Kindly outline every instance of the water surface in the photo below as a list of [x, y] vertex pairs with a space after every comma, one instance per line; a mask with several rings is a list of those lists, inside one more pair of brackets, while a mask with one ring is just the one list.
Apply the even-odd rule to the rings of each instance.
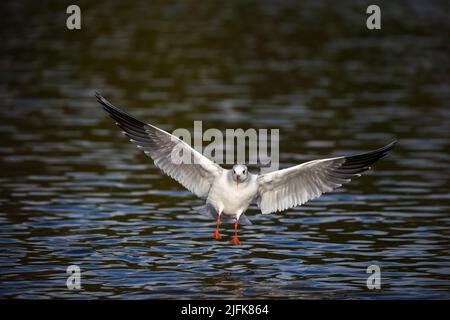
[[[67, 31], [64, 3], [50, 1], [1, 3], [0, 108], [0, 298], [134, 298], [263, 298], [330, 299], [450, 298], [450, 252], [449, 151], [450, 115], [449, 14], [447, 1], [410, 1], [382, 2], [383, 29], [375, 32], [365, 29], [365, 1], [330, 3], [287, 1], [213, 1], [200, 5], [196, 0], [168, 4], [164, 1], [93, 4], [79, 0], [82, 11], [82, 31]], [[368, 151], [398, 138], [397, 148], [364, 177], [305, 205], [278, 214], [262, 215], [253, 207], [247, 213], [254, 225], [240, 227], [241, 246], [230, 246], [233, 229], [229, 224], [222, 229], [223, 241], [212, 240], [214, 222], [190, 209], [203, 203], [163, 174], [121, 134], [93, 98], [95, 90], [136, 116], [171, 131], [177, 128], [192, 129], [194, 120], [202, 120], [205, 128], [280, 128], [280, 161], [283, 168], [316, 158]], [[66, 267], [76, 264], [82, 269], [82, 291], [71, 291], [66, 288]], [[382, 267], [382, 290], [368, 290], [366, 267], [373, 264]]]

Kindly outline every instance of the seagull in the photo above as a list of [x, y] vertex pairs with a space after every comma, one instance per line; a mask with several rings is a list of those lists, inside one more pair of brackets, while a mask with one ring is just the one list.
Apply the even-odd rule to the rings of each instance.
[[[244, 164], [236, 164], [230, 169], [223, 168], [194, 149], [186, 143], [173, 135], [153, 125], [145, 123], [116, 107], [98, 93], [95, 93], [97, 100], [126, 136], [140, 149], [153, 160], [155, 165], [166, 174], [178, 182], [195, 195], [206, 200], [206, 205], [196, 208], [201, 212], [210, 214], [216, 220], [216, 227], [212, 238], [221, 239], [219, 231], [220, 222], [234, 222], [234, 236], [230, 242], [234, 245], [240, 244], [238, 237], [238, 225], [252, 224], [244, 214], [252, 203], [256, 203], [262, 214], [272, 213], [285, 210], [305, 203], [337, 188], [357, 177], [369, 169], [371, 165], [383, 157], [393, 148], [397, 141], [392, 142], [377, 150], [350, 156], [343, 156], [309, 161], [295, 166], [264, 174], [252, 174]], [[190, 163], [175, 163], [170, 157], [175, 147], [189, 154], [194, 161]]]

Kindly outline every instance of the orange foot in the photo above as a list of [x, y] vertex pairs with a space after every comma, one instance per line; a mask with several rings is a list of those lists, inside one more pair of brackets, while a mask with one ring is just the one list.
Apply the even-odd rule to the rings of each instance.
[[221, 239], [221, 235], [220, 235], [218, 230], [215, 230], [213, 236], [214, 238], [218, 240]]
[[231, 241], [232, 244], [235, 245], [239, 245], [240, 243], [240, 242], [237, 236], [234, 236], [232, 240]]

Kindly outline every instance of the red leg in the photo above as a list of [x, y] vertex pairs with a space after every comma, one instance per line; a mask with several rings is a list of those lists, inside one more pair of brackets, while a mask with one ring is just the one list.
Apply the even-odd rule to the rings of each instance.
[[239, 245], [240, 243], [239, 238], [238, 240], [237, 232], [238, 224], [237, 222], [234, 224], [235, 232], [233, 239], [231, 241], [232, 244], [235, 245]]
[[217, 216], [217, 221], [216, 230], [214, 232], [213, 237], [218, 240], [221, 239], [220, 232], [219, 234], [220, 219], [220, 215]]

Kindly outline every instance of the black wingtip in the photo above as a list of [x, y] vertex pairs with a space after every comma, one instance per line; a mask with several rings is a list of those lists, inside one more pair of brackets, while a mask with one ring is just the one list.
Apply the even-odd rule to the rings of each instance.
[[107, 104], [107, 100], [97, 91], [95, 91], [95, 96], [98, 102], [103, 105], [104, 109], [105, 108]]
[[398, 140], [394, 140], [388, 144], [378, 149], [371, 151], [351, 156], [353, 158], [365, 158], [375, 156], [382, 156], [386, 155], [389, 151], [393, 149], [396, 144], [397, 144]]
[[97, 100], [103, 107], [107, 112], [111, 113], [110, 110], [115, 110], [125, 113], [113, 105], [105, 98], [98, 92], [96, 90], [95, 95], [95, 96]]
[[110, 105], [110, 103], [97, 91], [95, 91], [95, 96], [98, 102], [102, 104], [104, 106]]
[[101, 94], [97, 91], [95, 91], [95, 97], [100, 100], [102, 98], [103, 98]]
[[98, 92], [95, 92], [95, 96], [97, 100], [102, 106], [105, 111], [119, 124], [126, 125], [132, 125], [136, 127], [140, 128], [146, 125], [145, 123], [137, 119], [130, 114], [126, 112], [115, 106], [105, 98]]
[[370, 153], [377, 154], [381, 155], [381, 157], [383, 157], [388, 154], [387, 153], [393, 149], [396, 144], [397, 144], [398, 140], [395, 140], [391, 142], [383, 147], [380, 148]]
[[389, 144], [385, 146], [386, 149], [391, 150], [398, 142], [398, 140], [393, 140], [393, 141], [389, 143]]
[[386, 156], [395, 146], [398, 142], [398, 140], [395, 140], [385, 146], [379, 149], [380, 153], [382, 153], [382, 157]]
[[376, 153], [374, 152], [385, 152], [389, 151], [397, 144], [398, 140], [393, 140], [393, 141], [386, 145], [376, 150], [372, 151], [372, 152]]

